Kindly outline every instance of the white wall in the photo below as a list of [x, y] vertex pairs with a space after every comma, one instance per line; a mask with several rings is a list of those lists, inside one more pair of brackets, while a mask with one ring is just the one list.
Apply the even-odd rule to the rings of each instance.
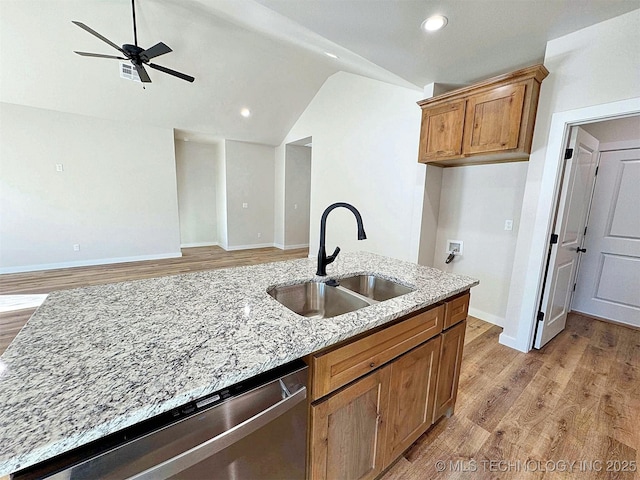
[[[443, 169], [434, 266], [445, 271], [472, 276], [480, 280], [480, 286], [474, 287], [471, 297], [470, 314], [474, 316], [501, 326], [504, 324], [522, 200], [527, 172], [527, 162], [510, 163], [449, 168]], [[444, 264], [448, 254], [446, 250], [448, 240], [463, 240], [463, 254], [457, 257], [449, 264]], [[505, 220], [512, 220], [514, 230], [504, 231]]]
[[[180, 246], [173, 135], [173, 130], [105, 120], [4, 103], [0, 103], [0, 255], [0, 272], [20, 271], [138, 259], [180, 256]], [[63, 164], [64, 171], [56, 172], [56, 164]], [[80, 251], [73, 251], [73, 244], [80, 244]]]
[[[526, 352], [530, 347], [530, 341], [535, 320], [539, 289], [553, 207], [553, 197], [558, 178], [557, 172], [562, 145], [547, 151], [547, 144], [556, 144], [555, 139], [563, 133], [550, 130], [554, 116], [570, 118], [574, 110], [640, 97], [640, 21], [640, 9], [578, 31], [548, 42], [544, 62], [550, 73], [542, 85], [531, 155], [527, 175], [519, 230], [504, 328], [500, 342]], [[565, 124], [553, 127], [563, 129]], [[603, 111], [615, 110], [602, 107]]]
[[640, 114], [634, 116], [600, 122], [596, 122], [583, 125], [581, 127], [600, 141], [601, 146], [600, 150], [603, 150], [602, 145], [609, 143], [630, 141], [640, 139]]
[[177, 183], [181, 243], [182, 247], [214, 245], [218, 244], [217, 235], [216, 178], [215, 179], [216, 163], [224, 159], [217, 158], [218, 150], [217, 145], [192, 142], [187, 142], [175, 139], [175, 146]]
[[286, 145], [285, 160], [285, 236], [284, 248], [300, 248], [309, 244], [310, 215], [310, 193], [312, 148], [296, 145]]
[[[422, 93], [339, 71], [327, 80], [284, 140], [283, 144], [306, 137], [313, 136], [313, 159], [311, 173], [310, 252], [317, 252], [319, 242], [318, 233], [321, 214], [328, 205], [340, 201], [351, 203], [361, 212], [368, 240], [358, 241], [355, 218], [347, 209], [337, 209], [330, 214], [327, 225], [327, 249], [332, 252], [337, 244], [345, 251], [364, 250], [406, 260], [417, 261], [424, 182], [425, 166], [417, 163], [420, 118], [420, 109], [415, 102], [421, 99]], [[278, 162], [282, 162], [283, 148], [277, 148]]]
[[[275, 148], [269, 146], [225, 140], [227, 236], [228, 242], [226, 248], [230, 250], [266, 246], [272, 246], [274, 242], [274, 206], [275, 198], [274, 194], [275, 176]], [[248, 208], [242, 208], [245, 202]]]
[[443, 171], [443, 168], [433, 165], [427, 165], [426, 170], [425, 186], [424, 188], [419, 250], [418, 263], [427, 266], [434, 266], [437, 233], [439, 218]]

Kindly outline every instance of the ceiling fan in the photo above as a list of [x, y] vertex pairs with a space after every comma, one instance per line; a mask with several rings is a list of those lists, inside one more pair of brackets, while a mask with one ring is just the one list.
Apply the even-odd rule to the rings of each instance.
[[125, 57], [119, 56], [74, 51], [74, 53], [83, 56], [105, 58], [123, 60], [129, 60], [133, 65], [138, 73], [140, 80], [144, 83], [150, 83], [151, 79], [144, 67], [145, 65], [151, 68], [171, 75], [180, 78], [189, 82], [193, 82], [195, 78], [185, 74], [150, 62], [151, 59], [172, 51], [172, 49], [162, 42], [156, 44], [146, 50], [138, 46], [135, 10], [134, 0], [132, 0], [133, 27], [134, 37], [134, 45], [129, 44], [125, 44], [120, 47], [83, 23], [76, 21], [72, 22], [122, 53]]

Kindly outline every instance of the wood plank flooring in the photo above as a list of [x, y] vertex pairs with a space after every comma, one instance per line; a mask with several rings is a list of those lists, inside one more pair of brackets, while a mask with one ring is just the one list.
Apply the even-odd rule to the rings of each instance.
[[640, 461], [640, 331], [592, 319], [571, 313], [564, 331], [541, 350], [523, 354], [498, 344], [500, 328], [470, 317], [467, 328], [456, 411], [452, 417], [443, 419], [419, 439], [384, 476], [382, 480], [465, 479], [639, 479]]
[[[45, 294], [54, 291], [124, 281], [165, 276], [205, 270], [273, 262], [307, 257], [309, 249], [281, 250], [273, 247], [247, 250], [226, 251], [218, 246], [181, 249], [183, 256], [180, 258], [121, 263], [116, 264], [70, 268], [0, 275], [0, 295]], [[0, 354], [4, 351], [36, 309], [29, 308], [8, 312], [0, 312]]]

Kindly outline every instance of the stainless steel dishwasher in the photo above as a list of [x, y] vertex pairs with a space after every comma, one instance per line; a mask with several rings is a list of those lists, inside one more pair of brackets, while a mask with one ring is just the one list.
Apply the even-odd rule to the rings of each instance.
[[299, 360], [210, 395], [138, 425], [51, 460], [16, 473], [11, 477], [16, 479], [39, 478], [66, 479], [133, 479], [137, 480], [178, 479], [305, 479], [307, 423], [307, 404], [306, 399], [307, 367]]

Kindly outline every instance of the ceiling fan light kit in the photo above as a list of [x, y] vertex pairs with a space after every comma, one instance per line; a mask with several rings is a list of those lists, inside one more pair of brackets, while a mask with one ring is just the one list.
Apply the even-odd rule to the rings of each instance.
[[179, 78], [192, 83], [196, 79], [189, 75], [150, 62], [150, 60], [159, 56], [163, 55], [173, 50], [161, 41], [148, 49], [144, 49], [138, 46], [136, 21], [134, 0], [132, 0], [132, 8], [134, 39], [134, 44], [125, 44], [121, 47], [116, 44], [83, 23], [76, 21], [71, 22], [103, 41], [120, 52], [124, 56], [108, 55], [74, 51], [77, 55], [92, 57], [125, 60], [129, 60], [137, 72], [141, 82], [146, 83], [151, 83], [151, 79], [146, 71], [145, 66]]

